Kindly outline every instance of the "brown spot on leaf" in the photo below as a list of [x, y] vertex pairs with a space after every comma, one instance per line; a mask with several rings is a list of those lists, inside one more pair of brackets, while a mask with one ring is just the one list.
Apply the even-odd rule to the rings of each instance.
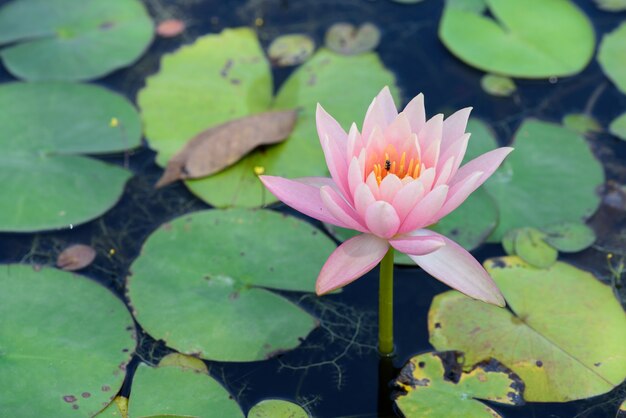
[[436, 329], [440, 329], [441, 327], [441, 323], [437, 322], [437, 324], [436, 322], [434, 326]]
[[602, 363], [600, 362], [598, 362], [593, 364], [595, 365], [593, 366], [597, 367], [601, 366]]
[[111, 390], [111, 388], [107, 385], [103, 385], [101, 389], [103, 392], [107, 392]]
[[535, 363], [537, 367], [541, 367], [543, 366], [543, 362], [541, 360], [537, 360], [536, 363]]
[[76, 401], [78, 399], [75, 396], [71, 395], [65, 395], [64, 397], [63, 395], [63, 400], [68, 403], [72, 403]]
[[79, 409], [79, 405], [75, 404], [74, 405], [73, 403], [72, 408], [75, 410]]
[[68, 247], [60, 253], [55, 264], [64, 271], [74, 271], [79, 270], [91, 264], [95, 258], [96, 254], [95, 250], [90, 246], [82, 244], [76, 244]]
[[84, 398], [88, 398], [92, 395], [88, 392], [84, 392], [80, 395]]
[[227, 78], [230, 71], [233, 65], [233, 61], [234, 60], [231, 59], [227, 60], [224, 66], [220, 71], [220, 73], [221, 77], [226, 78]]
[[109, 21], [105, 21], [107, 22], [104, 22], [99, 25], [99, 29], [104, 30], [108, 30], [114, 27], [115, 26], [115, 22]]

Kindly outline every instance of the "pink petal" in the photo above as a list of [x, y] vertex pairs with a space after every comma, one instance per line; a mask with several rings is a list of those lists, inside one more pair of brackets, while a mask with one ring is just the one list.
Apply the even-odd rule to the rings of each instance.
[[398, 115], [398, 112], [389, 88], [388, 86], [385, 86], [379, 93], [376, 98], [376, 99], [380, 104], [386, 119], [387, 123], [391, 123]]
[[322, 295], [344, 286], [359, 278], [374, 268], [384, 256], [388, 250], [389, 245], [387, 241], [374, 236], [370, 234], [363, 234], [354, 237], [341, 244], [330, 256], [322, 268], [317, 279], [316, 286], [316, 294]]
[[410, 101], [408, 105], [404, 109], [402, 113], [406, 114], [410, 124], [411, 128], [414, 133], [419, 133], [422, 129], [426, 123], [426, 119], [424, 101], [424, 96], [420, 93]]
[[390, 203], [392, 202], [396, 194], [403, 186], [401, 180], [394, 174], [388, 174], [381, 182], [379, 186], [380, 196], [380, 200], [386, 201]]
[[418, 180], [414, 180], [404, 185], [402, 189], [399, 190], [393, 200], [392, 205], [395, 208], [401, 222], [403, 222], [408, 214], [422, 197], [425, 190], [422, 182]]
[[363, 148], [362, 138], [355, 123], [353, 123], [348, 134], [347, 146], [346, 151], [346, 156], [348, 160], [352, 157], [358, 156]]
[[418, 179], [423, 185], [426, 192], [430, 192], [433, 186], [435, 178], [436, 172], [435, 168], [431, 167], [426, 169], [422, 171]]
[[429, 167], [435, 167], [439, 158], [440, 153], [443, 124], [443, 114], [438, 114], [428, 120], [422, 130], [418, 134], [418, 138], [422, 152], [422, 163]]
[[431, 220], [441, 208], [445, 201], [448, 191], [448, 185], [442, 185], [435, 188], [418, 202], [406, 217], [400, 228], [400, 233], [407, 233], [431, 224]]
[[363, 183], [356, 187], [354, 198], [355, 208], [361, 219], [365, 219], [365, 214], [368, 207], [376, 201], [376, 200], [370, 189], [366, 184]]
[[316, 124], [319, 137], [321, 141], [327, 136], [333, 141], [335, 141], [345, 145], [347, 138], [347, 134], [337, 121], [324, 110], [322, 106], [318, 103], [316, 110]]
[[447, 183], [452, 173], [455, 161], [455, 157], [450, 157], [441, 167], [437, 169], [437, 179], [434, 185], [434, 187]]
[[384, 131], [384, 136], [387, 142], [393, 144], [397, 149], [401, 150], [403, 146], [407, 139], [410, 139], [412, 133], [410, 125], [406, 115], [400, 113]]
[[394, 208], [387, 202], [379, 200], [367, 207], [365, 215], [365, 219], [367, 227], [371, 233], [383, 238], [389, 238], [396, 234], [400, 225], [400, 220]]
[[396, 239], [390, 240], [390, 244], [397, 250], [403, 253], [413, 255], [427, 255], [437, 250], [445, 245], [444, 241], [441, 237], [433, 235], [427, 230], [417, 230], [415, 235], [406, 235]]
[[482, 172], [475, 172], [474, 174], [460, 182], [455, 184], [450, 188], [446, 202], [443, 205], [434, 218], [432, 222], [436, 222], [454, 210], [464, 202], [480, 185], [479, 181], [483, 174]]
[[357, 187], [362, 184], [364, 184], [364, 164], [355, 157], [353, 157], [348, 169], [348, 182], [350, 194], [353, 196]]
[[334, 184], [331, 179], [325, 178], [310, 178], [293, 180], [272, 176], [259, 176], [260, 179], [270, 192], [285, 204], [306, 215], [324, 222], [343, 227], [349, 227], [344, 223], [339, 221], [328, 211], [321, 199], [320, 194], [320, 188], [323, 184], [328, 187], [330, 184]]
[[444, 150], [442, 150], [439, 160], [438, 170], [440, 169], [443, 163], [447, 162], [450, 158], [454, 158], [455, 163], [452, 169], [450, 178], [453, 178], [461, 163], [466, 152], [468, 144], [471, 134], [468, 133], [463, 135], [452, 143]]
[[347, 172], [348, 170], [347, 163], [345, 159], [345, 154], [340, 149], [341, 145], [336, 141], [331, 140], [330, 136], [326, 136], [325, 140], [322, 141], [323, 145], [322, 147], [325, 157], [326, 163], [332, 178], [339, 188], [344, 197], [348, 198], [350, 197]]
[[491, 277], [472, 255], [455, 242], [443, 236], [431, 231], [431, 234], [441, 237], [445, 241], [445, 246], [427, 255], [418, 256], [408, 255], [429, 274], [453, 288], [473, 298], [500, 306], [506, 305], [504, 299]]
[[320, 196], [323, 203], [333, 217], [346, 225], [351, 229], [357, 230], [361, 232], [366, 232], [367, 230], [361, 222], [360, 218], [356, 212], [334, 188], [327, 186], [323, 186], [320, 190]]
[[472, 107], [467, 107], [456, 112], [447, 118], [443, 123], [442, 148], [444, 149], [454, 142], [465, 133], [465, 131], [470, 113], [471, 113]]
[[368, 176], [366, 180], [367, 185], [370, 189], [375, 199], [378, 200], [379, 198], [379, 188], [378, 183], [375, 175], [372, 171]]
[[483, 173], [478, 182], [478, 187], [487, 180], [500, 165], [504, 159], [515, 148], [507, 147], [501, 147], [486, 153], [476, 158], [459, 168], [456, 174], [450, 182], [452, 185], [462, 181], [473, 174], [475, 172], [479, 171]]
[[372, 102], [369, 107], [364, 120], [362, 130], [362, 135], [369, 144], [371, 134], [376, 126], [383, 130], [392, 122], [397, 115], [397, 110], [388, 87], [385, 87]]

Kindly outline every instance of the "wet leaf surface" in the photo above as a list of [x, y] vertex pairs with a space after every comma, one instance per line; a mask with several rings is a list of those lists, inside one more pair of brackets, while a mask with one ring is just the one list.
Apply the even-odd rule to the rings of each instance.
[[167, 19], [159, 23], [156, 28], [156, 32], [160, 37], [167, 38], [175, 37], [179, 35], [185, 31], [186, 27], [185, 23], [181, 20], [177, 19]]
[[0, 409], [3, 415], [14, 417], [92, 416], [110, 402], [121, 387], [135, 344], [133, 320], [121, 300], [94, 281], [47, 267], [36, 269], [28, 265], [4, 265], [0, 271], [0, 315], [3, 319], [0, 335], [0, 393], [11, 396], [0, 396]]
[[378, 46], [381, 37], [380, 30], [374, 24], [367, 22], [357, 27], [349, 23], [341, 22], [331, 26], [326, 33], [325, 38], [325, 45], [332, 51], [345, 55], [355, 55], [373, 51]]
[[[205, 418], [221, 417], [226, 418], [243, 418], [243, 414], [239, 407], [226, 390], [215, 380], [205, 372], [177, 366], [181, 361], [169, 361], [167, 365], [161, 364], [157, 367], [151, 367], [145, 364], [140, 364], [137, 369], [133, 378], [131, 394], [129, 398], [128, 411], [128, 418], [140, 418], [168, 416], [179, 416]], [[175, 353], [169, 356], [183, 356]]]
[[268, 56], [273, 64], [277, 66], [291, 66], [301, 64], [311, 57], [315, 49], [315, 43], [312, 38], [307, 35], [300, 34], [281, 35], [273, 40], [268, 49]]
[[516, 86], [514, 82], [511, 78], [494, 74], [485, 74], [481, 79], [481, 86], [484, 91], [494, 96], [507, 97], [513, 94], [516, 90]]
[[63, 270], [68, 271], [76, 271], [88, 266], [92, 263], [96, 256], [95, 250], [90, 246], [82, 244], [76, 244], [68, 247], [60, 253], [57, 259], [56, 265]]
[[430, 341], [437, 350], [458, 350], [464, 352], [465, 364], [471, 365], [489, 358], [496, 358], [522, 378], [526, 385], [524, 399], [534, 402], [562, 402], [594, 396], [609, 391], [626, 377], [626, 354], [623, 349], [626, 342], [626, 315], [609, 287], [601, 283], [589, 273], [559, 261], [547, 269], [533, 268], [515, 256], [489, 259], [485, 265], [503, 293], [512, 312], [471, 299], [455, 291], [440, 294], [433, 301], [429, 314]]
[[[139, 117], [132, 105], [120, 96], [97, 86], [57, 82], [39, 83], [8, 83], [0, 86], [0, 146], [0, 231], [17, 231], [21, 232], [67, 228], [90, 220], [104, 213], [118, 200], [131, 173], [127, 170], [79, 154], [99, 154], [117, 152], [139, 145], [141, 133]], [[118, 122], [116, 127], [110, 126], [113, 118]]]
[[605, 74], [617, 87], [622, 93], [626, 93], [626, 23], [623, 23], [613, 31], [605, 35], [602, 39], [599, 46], [597, 59]]
[[[447, 1], [439, 28], [439, 37], [448, 49], [457, 57], [468, 64], [485, 71], [503, 75], [528, 78], [543, 78], [575, 74], [581, 71], [592, 58], [595, 44], [595, 37], [591, 23], [578, 7], [568, 0], [529, 0], [522, 2], [506, 0], [486, 0], [470, 3], [470, 7], [459, 1]], [[482, 14], [486, 5], [493, 18]]]
[[[403, 368], [395, 383], [403, 392], [396, 398], [396, 404], [406, 418], [445, 418], [450, 417], [487, 418], [502, 417], [498, 413], [480, 401], [481, 399], [511, 405], [523, 404], [522, 395], [524, 386], [519, 377], [495, 361], [488, 361], [477, 365], [466, 372], [460, 372], [460, 364], [453, 370], [445, 366], [441, 356], [436, 353], [426, 353], [413, 357]], [[456, 364], [454, 353], [445, 353]], [[452, 373], [456, 375], [451, 379]]]
[[288, 401], [277, 399], [268, 399], [260, 402], [253, 406], [248, 413], [247, 418], [309, 418], [310, 416], [305, 409], [298, 405]]
[[285, 140], [290, 134], [296, 122], [297, 116], [296, 110], [266, 112], [233, 120], [206, 130], [197, 135], [186, 144], [183, 149], [169, 160], [165, 172], [155, 186], [162, 187], [175, 181], [185, 179], [195, 179], [205, 177], [232, 165], [240, 160], [251, 151], [262, 145], [276, 144]]
[[104, 1], [62, 0], [20, 0], [8, 3], [0, 9], [0, 46], [6, 45], [0, 54], [5, 65], [10, 72], [17, 77], [28, 80], [88, 80], [101, 77], [117, 69], [132, 63], [144, 53], [153, 38], [153, 24], [142, 3], [137, 0], [110, 0]]
[[[149, 334], [181, 352], [207, 359], [226, 361], [252, 361], [265, 359], [297, 346], [317, 324], [313, 317], [288, 300], [267, 289], [313, 292], [316, 278], [327, 257], [336, 247], [323, 233], [304, 222], [272, 211], [231, 210], [212, 210], [186, 215], [164, 225], [149, 237], [142, 250], [142, 255], [132, 264], [127, 293], [137, 320]], [[294, 249], [307, 257], [294, 257]]]

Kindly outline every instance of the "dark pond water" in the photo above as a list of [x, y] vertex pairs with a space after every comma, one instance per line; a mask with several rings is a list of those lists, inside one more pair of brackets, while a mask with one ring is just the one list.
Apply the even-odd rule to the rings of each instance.
[[[564, 114], [589, 110], [604, 127], [626, 108], [626, 98], [609, 83], [595, 60], [580, 74], [573, 78], [541, 81], [518, 81], [518, 90], [512, 98], [499, 99], [482, 92], [479, 81], [483, 73], [466, 66], [447, 52], [438, 39], [437, 28], [443, 2], [439, 0], [426, 0], [419, 5], [407, 6], [384, 0], [274, 0], [144, 0], [155, 20], [174, 17], [184, 20], [188, 28], [183, 37], [168, 40], [157, 39], [143, 58], [132, 67], [119, 71], [97, 82], [134, 100], [146, 77], [156, 72], [161, 55], [193, 40], [198, 36], [234, 26], [253, 26], [256, 18], [264, 19], [258, 31], [265, 44], [279, 33], [306, 32], [322, 43], [324, 31], [336, 21], [373, 22], [382, 30], [383, 38], [378, 50], [385, 65], [395, 73], [405, 98], [424, 91], [430, 113], [445, 112], [470, 105], [474, 106], [474, 114], [493, 126], [502, 144], [507, 142], [523, 119], [530, 117], [559, 122]], [[307, 406], [316, 417], [396, 417], [390, 398], [389, 382], [412, 355], [429, 350], [426, 314], [433, 296], [448, 288], [416, 268], [396, 268], [395, 315], [397, 354], [392, 361], [380, 362], [376, 349], [377, 269], [346, 288], [344, 292], [319, 301], [314, 297], [283, 293], [292, 300], [297, 300], [321, 318], [322, 326], [313, 332], [300, 348], [272, 360], [242, 364], [209, 362], [211, 373], [229, 389], [244, 411], [263, 398], [278, 397], [294, 400]], [[121, 201], [103, 217], [67, 231], [32, 234], [0, 234], [0, 262], [54, 264], [56, 254], [69, 244], [79, 242], [91, 245], [98, 251], [97, 260], [82, 273], [102, 283], [124, 299], [124, 281], [129, 267], [148, 235], [162, 223], [179, 215], [208, 207], [179, 184], [158, 190], [152, 188], [162, 171], [154, 163], [154, 153], [144, 146], [129, 155], [130, 168], [135, 173]], [[595, 247], [564, 259], [594, 272], [598, 277], [609, 280], [605, 250], [624, 254], [626, 238], [624, 212], [604, 205], [591, 222], [601, 234]], [[521, 407], [492, 406], [506, 417], [572, 418], [613, 417], [620, 401], [626, 397], [626, 385], [622, 384], [612, 392], [600, 397], [564, 404], [531, 404]], [[626, 182], [626, 144], [603, 133], [590, 138], [593, 150], [605, 164], [607, 178], [621, 184]], [[578, 0], [578, 5], [592, 18], [598, 36], [615, 28], [626, 15], [599, 12], [591, 1]], [[155, 363], [170, 350], [141, 332], [138, 353], [129, 370], [129, 377], [139, 361]], [[498, 245], [482, 246], [475, 254], [479, 260], [503, 253]], [[279, 86], [291, 69], [277, 69], [274, 73]], [[13, 78], [0, 67], [0, 82], [10, 82]], [[116, 156], [103, 158], [122, 165], [124, 157]], [[617, 289], [624, 303], [624, 290]], [[131, 390], [127, 383], [122, 392]], [[275, 210], [287, 211], [282, 205]]]

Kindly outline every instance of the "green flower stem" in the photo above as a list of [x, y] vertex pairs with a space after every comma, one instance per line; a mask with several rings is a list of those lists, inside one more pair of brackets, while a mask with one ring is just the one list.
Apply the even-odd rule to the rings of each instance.
[[394, 350], [393, 335], [393, 279], [394, 257], [394, 250], [391, 246], [382, 260], [380, 264], [380, 277], [379, 300], [379, 344], [378, 348], [380, 356], [388, 356], [392, 355]]

